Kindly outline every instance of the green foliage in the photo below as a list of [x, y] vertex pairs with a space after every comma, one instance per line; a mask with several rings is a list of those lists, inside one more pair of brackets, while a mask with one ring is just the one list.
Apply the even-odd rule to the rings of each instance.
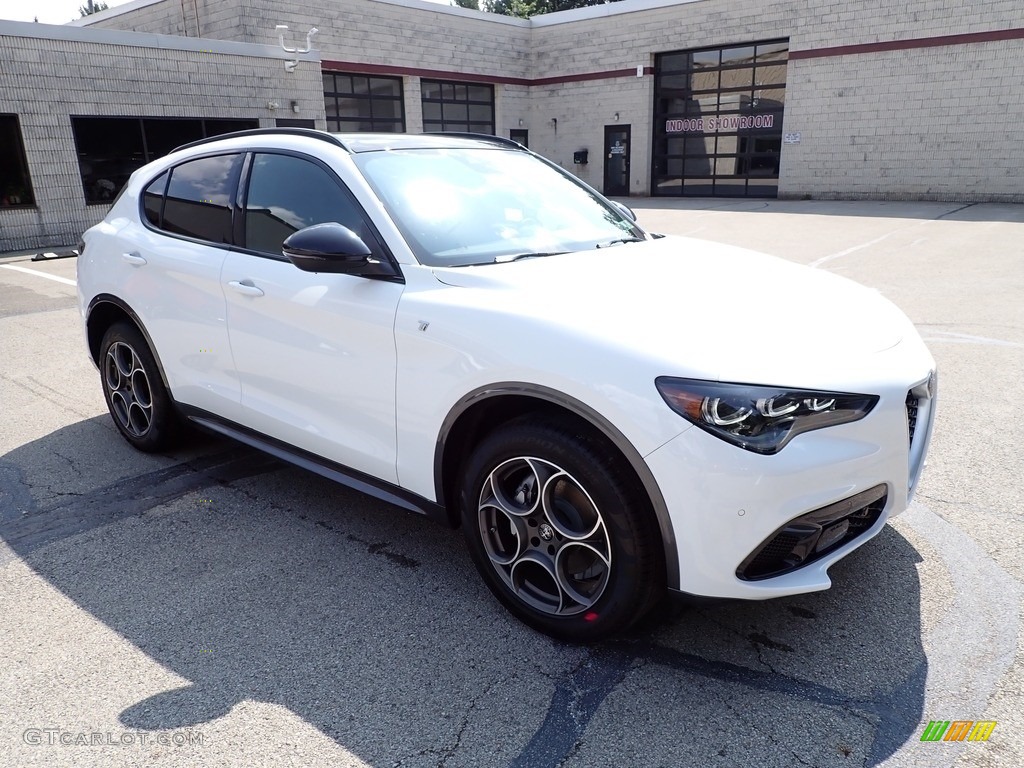
[[538, 15], [560, 11], [603, 4], [618, 0], [484, 0], [484, 10], [504, 15], [526, 18]]
[[80, 6], [79, 8], [80, 16], [83, 17], [108, 9], [109, 5], [105, 2], [95, 2], [88, 5]]
[[476, 10], [481, 10], [479, 0], [454, 0], [455, 5], [460, 7], [465, 8]]

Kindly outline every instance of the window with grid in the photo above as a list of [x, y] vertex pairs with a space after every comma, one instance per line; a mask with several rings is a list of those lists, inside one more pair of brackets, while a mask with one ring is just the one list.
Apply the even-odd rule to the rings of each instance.
[[495, 134], [494, 103], [494, 90], [492, 85], [471, 84], [423, 79], [421, 85], [424, 132], [467, 132]]
[[655, 64], [654, 143], [652, 157], [652, 195], [742, 196], [775, 197], [778, 188], [789, 44], [785, 39], [726, 47], [706, 48], [657, 54]]
[[405, 131], [405, 122], [402, 79], [398, 77], [384, 77], [334, 72], [324, 72], [323, 81], [327, 129], [334, 132], [393, 132], [400, 133]]

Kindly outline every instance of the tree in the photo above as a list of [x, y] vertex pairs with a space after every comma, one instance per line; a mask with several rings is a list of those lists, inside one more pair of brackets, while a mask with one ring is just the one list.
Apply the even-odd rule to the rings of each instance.
[[79, 6], [80, 16], [84, 18], [89, 15], [108, 9], [109, 5], [105, 2], [89, 2], [88, 5], [83, 6]]
[[599, 5], [619, 0], [485, 0], [485, 9], [493, 13], [523, 18], [527, 18], [538, 15], [577, 8]]
[[479, 0], [454, 0], [454, 4], [459, 7], [475, 10], [481, 10]]

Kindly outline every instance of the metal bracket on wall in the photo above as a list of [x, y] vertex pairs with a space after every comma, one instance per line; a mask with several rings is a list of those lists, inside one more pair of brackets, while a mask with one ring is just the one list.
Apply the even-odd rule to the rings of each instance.
[[[278, 33], [280, 46], [287, 53], [303, 54], [308, 53], [312, 50], [312, 37], [319, 32], [318, 28], [314, 27], [307, 32], [305, 48], [291, 47], [285, 44], [284, 36], [285, 32], [289, 29], [288, 25], [278, 24], [275, 28]], [[290, 73], [294, 72], [300, 60], [297, 57], [293, 60], [285, 61], [284, 65], [285, 71]]]

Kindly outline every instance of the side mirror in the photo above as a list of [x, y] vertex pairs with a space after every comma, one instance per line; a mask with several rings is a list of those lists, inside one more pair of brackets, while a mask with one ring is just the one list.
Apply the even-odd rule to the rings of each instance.
[[330, 222], [311, 226], [293, 233], [283, 242], [282, 252], [296, 267], [303, 271], [317, 273], [338, 273], [372, 277], [396, 277], [397, 273], [393, 265], [383, 260], [375, 258], [370, 249], [359, 236], [339, 223]]
[[630, 208], [620, 202], [612, 200], [611, 203], [619, 212], [633, 222], [638, 221], [635, 212]]

